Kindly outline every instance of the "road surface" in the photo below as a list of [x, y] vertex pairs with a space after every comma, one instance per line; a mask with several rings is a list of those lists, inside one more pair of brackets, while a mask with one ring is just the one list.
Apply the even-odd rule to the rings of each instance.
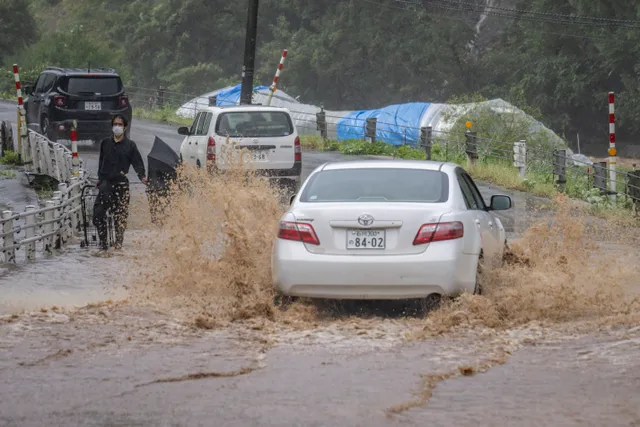
[[[277, 320], [255, 319], [212, 330], [195, 328], [161, 312], [125, 303], [100, 302], [79, 308], [61, 309], [52, 305], [81, 305], [106, 299], [115, 272], [123, 267], [117, 257], [103, 259], [74, 247], [54, 258], [0, 271], [1, 300], [0, 315], [0, 426], [370, 426], [640, 426], [640, 329], [637, 316], [621, 323], [604, 321], [588, 328], [540, 318], [520, 326], [488, 327], [462, 327], [438, 336], [420, 336], [429, 319], [368, 315], [339, 316], [331, 315], [294, 317], [295, 312]], [[176, 149], [180, 142], [175, 126], [135, 120], [131, 135], [145, 157], [156, 134]], [[513, 192], [518, 207], [504, 221], [512, 233], [522, 231], [528, 211], [536, 207], [538, 200]], [[325, 161], [345, 159], [336, 153], [304, 153], [304, 174]], [[86, 147], [80, 152], [90, 170], [97, 164], [97, 154]], [[0, 103], [0, 119], [13, 119], [14, 106]], [[8, 306], [29, 308], [32, 312], [9, 314]], [[485, 185], [481, 189], [487, 196], [499, 190]]]

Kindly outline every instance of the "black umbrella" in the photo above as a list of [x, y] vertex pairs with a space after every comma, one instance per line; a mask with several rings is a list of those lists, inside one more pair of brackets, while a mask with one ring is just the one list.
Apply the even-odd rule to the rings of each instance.
[[180, 162], [179, 157], [175, 151], [161, 139], [156, 136], [153, 147], [147, 157], [148, 161], [148, 175], [149, 187], [154, 190], [163, 190], [167, 188], [170, 180], [176, 180], [176, 169]]
[[176, 169], [180, 163], [177, 153], [166, 143], [156, 136], [153, 147], [147, 157], [148, 161], [148, 183], [147, 192], [149, 199], [152, 219], [155, 223], [163, 210], [164, 203], [160, 201], [163, 196], [166, 196], [168, 187], [171, 181], [175, 180], [177, 176]]

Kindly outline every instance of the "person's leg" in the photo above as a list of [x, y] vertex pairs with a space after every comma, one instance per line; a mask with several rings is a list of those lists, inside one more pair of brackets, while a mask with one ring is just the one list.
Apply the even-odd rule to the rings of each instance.
[[98, 234], [99, 240], [99, 244], [101, 249], [108, 249], [107, 229], [107, 225], [108, 195], [101, 192], [96, 198], [93, 208], [93, 215], [92, 222], [96, 227]]
[[122, 247], [124, 235], [127, 224], [130, 196], [129, 185], [119, 185], [116, 189], [114, 195], [114, 210], [113, 208], [114, 216], [115, 238], [115, 247], [119, 249]]

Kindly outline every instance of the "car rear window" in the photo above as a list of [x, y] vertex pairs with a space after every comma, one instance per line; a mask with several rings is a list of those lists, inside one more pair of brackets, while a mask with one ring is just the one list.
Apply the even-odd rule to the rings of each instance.
[[294, 132], [293, 124], [289, 113], [278, 111], [259, 111], [251, 112], [243, 111], [241, 112], [224, 112], [219, 115], [216, 124], [215, 133], [222, 136], [239, 137], [282, 137], [290, 135]]
[[121, 80], [116, 77], [105, 77], [83, 76], [74, 76], [67, 78], [63, 88], [67, 93], [74, 94], [86, 94], [109, 95], [113, 95], [119, 93], [122, 88]]
[[324, 202], [400, 202], [423, 203], [445, 203], [448, 199], [449, 180], [446, 173], [439, 171], [418, 169], [396, 168], [359, 168], [354, 169], [325, 170], [314, 175], [306, 186], [301, 195], [300, 201], [305, 203]]

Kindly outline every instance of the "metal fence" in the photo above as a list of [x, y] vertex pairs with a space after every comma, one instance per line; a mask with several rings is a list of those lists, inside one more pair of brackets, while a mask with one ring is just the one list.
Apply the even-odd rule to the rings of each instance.
[[[426, 152], [426, 158], [436, 158], [440, 160], [467, 160], [468, 164], [487, 161], [513, 165], [523, 179], [545, 177], [546, 182], [556, 184], [559, 189], [577, 193], [582, 197], [592, 201], [596, 199], [620, 202], [634, 208], [640, 204], [640, 172], [634, 168], [630, 170], [619, 170], [612, 175], [606, 162], [592, 162], [584, 156], [577, 156], [557, 141], [544, 144], [534, 141], [506, 141], [478, 136], [473, 132], [461, 133], [434, 129], [430, 127], [403, 126], [396, 123], [386, 123], [375, 118], [359, 118], [349, 117], [351, 124], [341, 130], [343, 135], [353, 133], [353, 139], [363, 139], [373, 142], [382, 138], [376, 125], [392, 125], [395, 130], [385, 129], [386, 136], [398, 140], [409, 146], [423, 148]], [[199, 104], [192, 104], [194, 111], [216, 101], [201, 96], [160, 89], [130, 87], [129, 93], [135, 107], [153, 110], [160, 110], [169, 117], [180, 107], [192, 100], [198, 100]], [[317, 135], [326, 140], [336, 136], [336, 126], [343, 116], [334, 112], [324, 111], [321, 107], [315, 114], [308, 111], [296, 111], [295, 107], [289, 107], [300, 134]]]
[[82, 231], [82, 189], [89, 183], [86, 171], [74, 172], [71, 160], [71, 151], [60, 144], [52, 142], [45, 137], [33, 131], [29, 131], [27, 137], [22, 139], [21, 152], [25, 173], [48, 176], [59, 182], [57, 191], [54, 191], [51, 199], [44, 202], [44, 206], [26, 206], [25, 212], [3, 211], [0, 220], [0, 236], [2, 243], [0, 250], [2, 254], [1, 263], [16, 263], [16, 251], [24, 250], [26, 260], [34, 260], [36, 256], [36, 243], [41, 244], [44, 254], [51, 254], [54, 249], [60, 249], [72, 238]]

